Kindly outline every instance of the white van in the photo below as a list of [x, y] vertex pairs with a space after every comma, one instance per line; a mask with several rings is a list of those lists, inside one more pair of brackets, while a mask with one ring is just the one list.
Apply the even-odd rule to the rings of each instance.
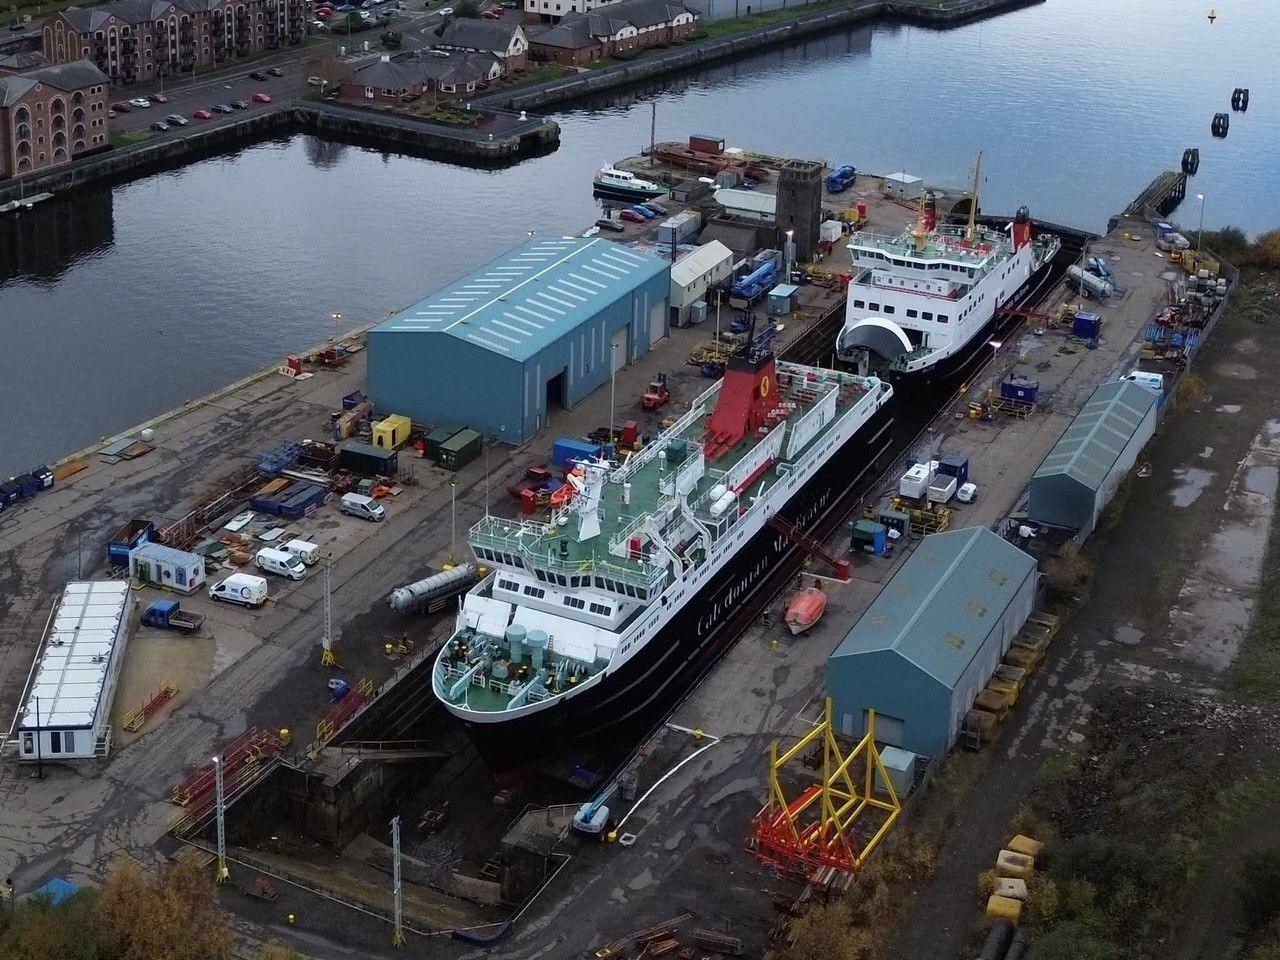
[[1164, 387], [1164, 374], [1137, 370], [1132, 370], [1125, 379], [1135, 383], [1159, 395], [1163, 393]]
[[282, 544], [279, 549], [292, 555], [308, 566], [315, 564], [320, 558], [320, 548], [316, 544], [300, 539], [293, 539]]
[[209, 587], [209, 595], [212, 599], [239, 604], [248, 607], [257, 607], [262, 605], [268, 597], [268, 581], [264, 578], [253, 575], [237, 573]]
[[340, 508], [341, 512], [370, 521], [382, 521], [385, 517], [385, 510], [383, 506], [370, 497], [354, 493], [348, 493], [343, 495], [340, 501]]
[[306, 574], [306, 568], [302, 561], [289, 552], [272, 548], [263, 548], [256, 554], [255, 563], [259, 569], [295, 580], [302, 580]]

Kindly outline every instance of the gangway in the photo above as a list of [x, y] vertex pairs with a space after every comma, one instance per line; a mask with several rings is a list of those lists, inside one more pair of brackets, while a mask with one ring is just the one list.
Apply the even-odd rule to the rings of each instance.
[[769, 521], [770, 525], [797, 545], [808, 554], [824, 560], [835, 570], [837, 578], [845, 582], [849, 579], [850, 559], [834, 556], [823, 543], [805, 533], [802, 529], [779, 514], [775, 514]]

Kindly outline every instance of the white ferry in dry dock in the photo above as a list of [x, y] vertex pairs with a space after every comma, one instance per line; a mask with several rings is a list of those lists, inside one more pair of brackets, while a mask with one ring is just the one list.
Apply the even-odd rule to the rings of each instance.
[[469, 542], [477, 560], [495, 571], [465, 596], [453, 635], [441, 650], [433, 670], [433, 692], [449, 711], [461, 718], [489, 764], [500, 773], [524, 766], [575, 738], [606, 742], [610, 730], [671, 706], [731, 642], [725, 623], [795, 545], [768, 522], [778, 514], [805, 531], [822, 519], [890, 444], [892, 386], [881, 379], [776, 361], [768, 350], [753, 350], [730, 359], [724, 378], [703, 393], [684, 416], [638, 453], [618, 463], [585, 462], [571, 478], [574, 496], [543, 522], [487, 517], [470, 529]]
[[[1022, 206], [1004, 231], [977, 225], [973, 211], [967, 225], [939, 225], [935, 198], [926, 193], [916, 225], [897, 237], [855, 231], [847, 247], [855, 270], [848, 288], [845, 323], [836, 340], [837, 356], [864, 374], [874, 370], [888, 377], [898, 391], [900, 401], [930, 387], [963, 374], [1000, 326], [999, 311], [1052, 262], [1061, 246], [1055, 234], [1034, 235], [1028, 209]], [[973, 209], [978, 205], [976, 175]]]

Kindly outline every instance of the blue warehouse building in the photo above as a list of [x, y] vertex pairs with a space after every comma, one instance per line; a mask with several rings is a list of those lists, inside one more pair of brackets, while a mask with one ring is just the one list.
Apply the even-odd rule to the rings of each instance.
[[647, 352], [668, 330], [669, 264], [664, 260], [603, 239], [551, 238], [532, 240], [381, 323], [368, 334], [368, 394], [378, 410], [407, 415], [421, 424], [463, 424], [510, 443], [522, 443], [544, 426], [552, 409], [572, 407], [610, 379], [610, 373]]
[[985, 528], [969, 528], [927, 536], [899, 568], [827, 660], [828, 695], [833, 699], [833, 718], [844, 735], [859, 739], [865, 732], [867, 711], [876, 710], [876, 736], [883, 742], [930, 758], [944, 755], [954, 743], [964, 718], [978, 693], [985, 687], [1034, 607], [1038, 578], [1036, 560]]

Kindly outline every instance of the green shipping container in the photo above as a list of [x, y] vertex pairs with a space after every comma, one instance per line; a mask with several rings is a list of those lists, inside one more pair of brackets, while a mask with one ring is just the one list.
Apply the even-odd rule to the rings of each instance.
[[440, 447], [465, 428], [456, 426], [438, 427], [424, 439], [424, 454], [426, 458], [434, 462], [439, 460]]
[[440, 446], [437, 463], [442, 468], [453, 471], [460, 470], [480, 455], [482, 444], [481, 434], [469, 429], [463, 429]]

